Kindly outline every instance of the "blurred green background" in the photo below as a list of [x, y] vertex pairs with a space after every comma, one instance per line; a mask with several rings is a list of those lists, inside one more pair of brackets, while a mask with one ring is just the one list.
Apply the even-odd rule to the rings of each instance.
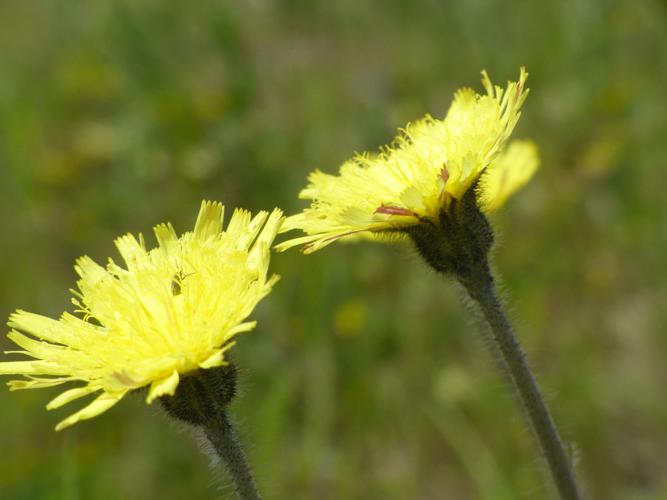
[[[499, 232], [496, 260], [518, 330], [564, 434], [571, 443], [591, 499], [667, 499], [667, 164], [667, 4], [662, 0], [517, 2], [477, 0], [465, 2], [417, 1], [103, 1], [2, 0], [0, 14], [0, 316], [5, 318], [17, 307], [55, 316], [68, 307], [74, 259], [85, 252], [101, 262], [114, 252], [111, 239], [125, 231], [149, 233], [154, 224], [169, 219], [181, 232], [190, 228], [203, 197], [254, 210], [279, 206], [291, 214], [304, 206], [295, 196], [314, 167], [332, 172], [355, 151], [374, 150], [391, 139], [399, 126], [428, 112], [443, 117], [455, 88], [478, 85], [483, 67], [500, 83], [517, 76], [520, 65], [528, 67], [531, 92], [515, 137], [533, 137], [541, 147], [542, 167], [535, 180], [492, 219]], [[233, 352], [241, 371], [241, 394], [231, 409], [267, 499], [542, 499], [553, 495], [530, 437], [457, 288], [430, 272], [408, 248], [362, 243], [333, 246], [307, 258], [294, 251], [274, 256], [272, 268], [284, 278], [256, 310], [257, 330], [241, 338]], [[159, 407], [132, 396], [102, 416], [57, 434], [52, 427], [73, 408], [47, 413], [43, 407], [60, 389], [10, 393], [0, 387], [0, 499], [143, 499], [226, 498], [233, 493], [223, 474], [212, 472], [191, 431], [168, 420]]]

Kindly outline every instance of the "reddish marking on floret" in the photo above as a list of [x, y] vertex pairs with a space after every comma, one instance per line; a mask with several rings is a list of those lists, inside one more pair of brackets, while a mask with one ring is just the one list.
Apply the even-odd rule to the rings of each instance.
[[116, 372], [112, 373], [112, 377], [118, 381], [122, 385], [130, 387], [137, 385], [138, 382], [133, 379], [133, 378], [123, 371], [124, 372]]
[[443, 166], [440, 173], [441, 177], [443, 180], [445, 184], [446, 184], [450, 176], [445, 164]]
[[382, 204], [379, 208], [376, 209], [375, 213], [390, 215], [411, 216], [416, 215], [411, 211], [405, 208], [400, 207], [390, 206]]

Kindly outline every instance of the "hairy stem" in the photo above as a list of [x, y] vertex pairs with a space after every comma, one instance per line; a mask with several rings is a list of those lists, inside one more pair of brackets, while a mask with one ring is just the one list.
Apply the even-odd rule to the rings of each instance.
[[470, 295], [479, 305], [490, 327], [493, 338], [501, 353], [504, 367], [518, 394], [547, 463], [562, 500], [580, 500], [582, 496], [575, 479], [575, 475], [550, 412], [537, 383], [526, 361], [524, 353], [497, 295], [492, 276], [486, 262], [468, 279], [459, 279]]
[[260, 500], [261, 498], [253, 477], [250, 465], [232, 426], [224, 412], [217, 419], [208, 421], [204, 426], [205, 434], [215, 449], [220, 458], [223, 460], [232, 479], [237, 496], [241, 500]]

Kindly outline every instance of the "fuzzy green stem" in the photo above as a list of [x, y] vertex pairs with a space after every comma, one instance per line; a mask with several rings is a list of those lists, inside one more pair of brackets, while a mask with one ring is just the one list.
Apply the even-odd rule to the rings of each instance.
[[497, 295], [492, 275], [485, 261], [465, 279], [458, 277], [471, 297], [478, 303], [490, 327], [493, 340], [498, 347], [503, 359], [502, 364], [515, 388], [545, 457], [562, 500], [581, 500], [582, 496], [577, 485], [573, 468], [566, 454], [554, 421], [537, 383], [526, 361], [524, 353]]
[[237, 496], [241, 500], [262, 500], [253, 477], [250, 465], [232, 426], [224, 412], [218, 418], [207, 421], [204, 425], [205, 434], [215, 449], [220, 458], [223, 460], [232, 479]]

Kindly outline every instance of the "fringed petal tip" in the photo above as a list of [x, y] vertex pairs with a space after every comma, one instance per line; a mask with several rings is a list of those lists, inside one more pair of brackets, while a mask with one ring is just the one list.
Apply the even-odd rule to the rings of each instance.
[[275, 228], [277, 233], [284, 222], [286, 218], [282, 209], [275, 207], [271, 212], [265, 227], [271, 228]]
[[200, 239], [205, 240], [220, 233], [223, 225], [225, 208], [222, 203], [205, 200], [202, 201], [193, 232], [195, 236]]

